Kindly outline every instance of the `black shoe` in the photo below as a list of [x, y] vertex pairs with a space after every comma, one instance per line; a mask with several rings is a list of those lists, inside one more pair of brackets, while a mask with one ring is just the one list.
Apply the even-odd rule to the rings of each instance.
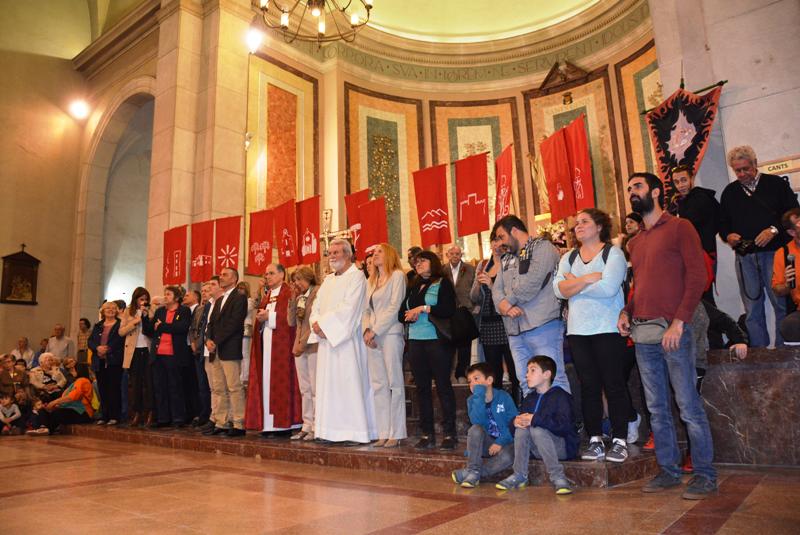
[[200, 426], [201, 424], [200, 418], [198, 417], [196, 417], [192, 419], [191, 423], [191, 427], [196, 428]]
[[682, 482], [680, 477], [674, 476], [664, 471], [662, 471], [645, 485], [641, 490], [646, 493], [656, 493], [681, 485]]
[[229, 429], [217, 427], [215, 427], [209, 431], [204, 431], [203, 434], [206, 435], [210, 436], [217, 435], [223, 435], [228, 433]]
[[172, 426], [177, 429], [183, 428], [187, 425], [183, 422], [173, 422]]
[[440, 450], [454, 450], [458, 441], [452, 436], [445, 436], [442, 441], [439, 447]]
[[154, 428], [161, 428], [159, 429], [168, 428], [172, 426], [173, 425], [169, 422], [159, 422], [153, 425]]
[[208, 421], [206, 423], [198, 427], [198, 430], [204, 434], [207, 430], [209, 433], [214, 430], [215, 426], [214, 422]]
[[246, 434], [245, 430], [233, 428], [229, 430], [228, 431], [225, 436], [227, 438], [236, 438], [245, 436]]
[[423, 435], [419, 440], [414, 446], [415, 449], [431, 449], [435, 447], [435, 438], [431, 435]]

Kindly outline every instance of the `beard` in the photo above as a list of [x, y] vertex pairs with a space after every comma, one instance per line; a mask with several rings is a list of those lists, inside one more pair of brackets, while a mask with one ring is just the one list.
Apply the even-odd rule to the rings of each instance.
[[631, 195], [630, 199], [633, 212], [643, 215], [648, 214], [653, 211], [654, 207], [654, 200], [649, 194], [643, 198], [641, 198], [635, 195]]
[[519, 241], [515, 238], [509, 234], [508, 239], [508, 243], [504, 245], [506, 251], [513, 254], [517, 254], [520, 248]]
[[345, 265], [345, 261], [341, 259], [337, 260], [331, 260], [333, 259], [329, 260], [329, 265], [331, 269], [335, 272], [337, 272], [341, 270], [344, 266]]

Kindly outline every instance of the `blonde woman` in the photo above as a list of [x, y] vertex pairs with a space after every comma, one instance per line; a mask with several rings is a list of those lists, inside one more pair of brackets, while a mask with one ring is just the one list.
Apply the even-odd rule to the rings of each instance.
[[310, 312], [319, 288], [318, 282], [315, 272], [309, 266], [301, 266], [293, 272], [291, 276], [292, 286], [295, 297], [293, 302], [288, 309], [288, 325], [296, 327], [294, 344], [292, 352], [295, 357], [295, 363], [299, 388], [302, 401], [302, 416], [303, 424], [300, 431], [291, 436], [292, 440], [314, 441], [314, 423], [316, 376], [317, 343], [309, 344], [308, 339], [311, 332], [309, 321]]
[[364, 341], [367, 347], [369, 374], [374, 395], [375, 415], [379, 439], [374, 446], [395, 447], [407, 437], [405, 415], [405, 401], [402, 363], [404, 343], [403, 338], [403, 326], [398, 319], [398, 313], [406, 293], [406, 277], [398, 254], [392, 246], [383, 242], [375, 248], [372, 258], [373, 271], [368, 280], [366, 303], [363, 317]]

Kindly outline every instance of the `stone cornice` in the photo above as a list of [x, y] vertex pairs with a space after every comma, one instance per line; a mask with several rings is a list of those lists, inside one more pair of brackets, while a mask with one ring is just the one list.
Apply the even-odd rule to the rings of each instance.
[[[290, 54], [300, 61], [303, 55], [325, 71], [328, 63], [344, 62], [377, 78], [398, 80], [424, 84], [478, 84], [492, 82], [503, 82], [513, 78], [543, 75], [555, 62], [567, 59], [575, 63], [617, 50], [617, 44], [630, 40], [630, 35], [642, 35], [650, 31], [650, 15], [647, 0], [618, 0], [610, 6], [596, 6], [600, 13], [592, 9], [559, 25], [517, 38], [495, 42], [468, 44], [437, 44], [414, 42], [414, 47], [425, 46], [428, 50], [424, 55], [409, 49], [411, 41], [381, 33], [385, 38], [383, 43], [374, 46], [366, 39], [362, 39], [366, 30], [360, 33], [355, 46], [340, 42], [319, 48], [313, 43], [293, 43], [289, 48], [302, 54]], [[504, 49], [503, 44], [514, 42], [514, 47]], [[561, 34], [557, 33], [559, 28], [569, 30]], [[469, 49], [475, 53], [465, 53]]]
[[146, 0], [123, 18], [111, 29], [103, 34], [75, 57], [72, 61], [75, 68], [89, 79], [93, 78], [96, 74], [125, 52], [136, 45], [153, 32], [158, 29], [159, 20], [160, 0]]

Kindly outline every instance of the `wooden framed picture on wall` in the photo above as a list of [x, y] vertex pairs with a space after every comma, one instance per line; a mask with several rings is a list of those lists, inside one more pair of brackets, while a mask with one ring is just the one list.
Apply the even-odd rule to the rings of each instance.
[[0, 287], [0, 303], [10, 304], [31, 305], [37, 305], [36, 298], [39, 260], [24, 251], [24, 244], [21, 251], [3, 257], [2, 280]]

